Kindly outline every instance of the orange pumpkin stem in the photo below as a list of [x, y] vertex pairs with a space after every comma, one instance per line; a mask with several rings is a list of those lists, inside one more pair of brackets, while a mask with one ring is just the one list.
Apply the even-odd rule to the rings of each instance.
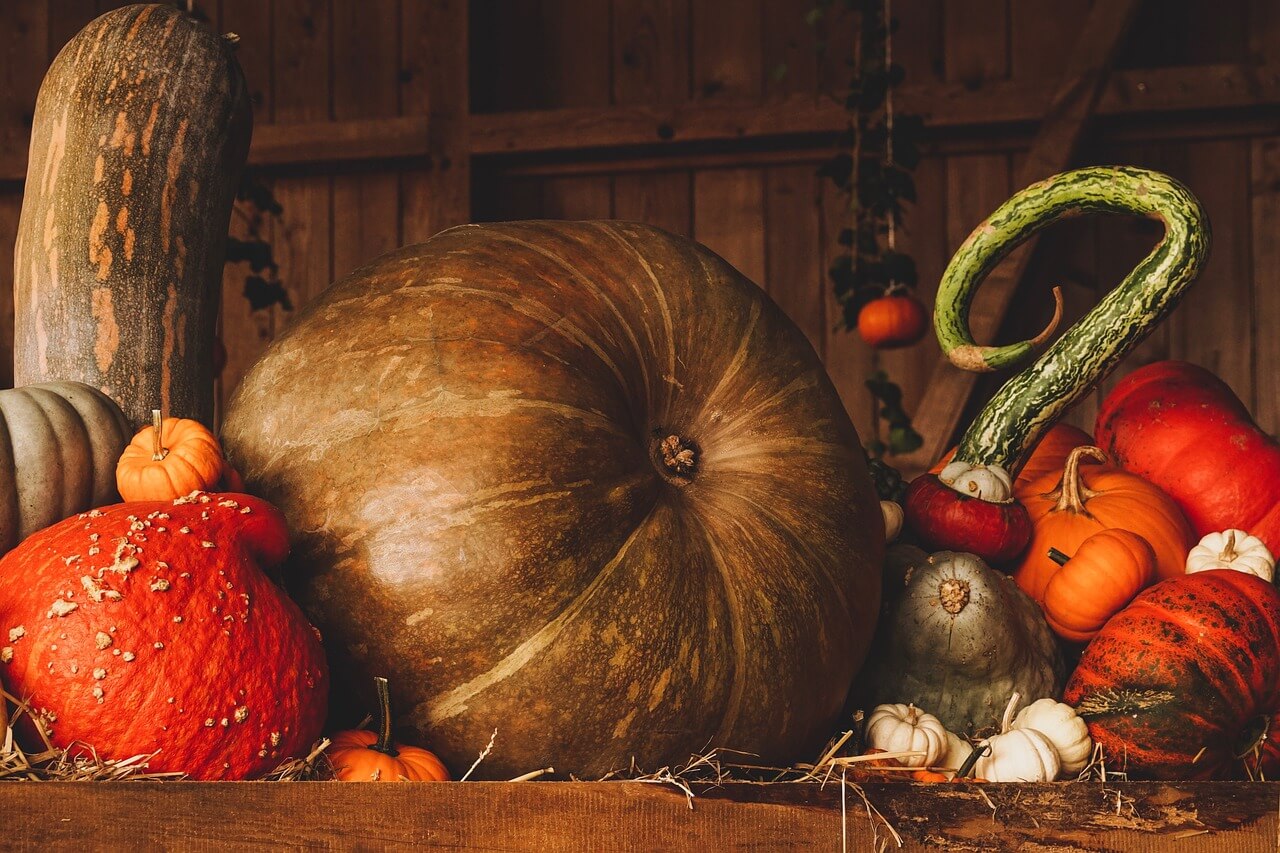
[[1089, 446], [1081, 446], [1072, 450], [1065, 463], [1063, 477], [1059, 487], [1051, 496], [1057, 498], [1056, 512], [1068, 511], [1088, 515], [1084, 504], [1097, 494], [1085, 485], [1079, 473], [1081, 459], [1086, 456], [1100, 463], [1107, 463], [1109, 459], [1104, 451], [1097, 447]]
[[152, 416], [153, 438], [153, 446], [152, 461], [162, 461], [167, 456], [168, 451], [163, 445], [163, 421], [161, 409], [152, 409]]
[[399, 754], [392, 741], [392, 719], [388, 679], [379, 676], [374, 678], [375, 687], [377, 698], [377, 711], [375, 721], [378, 741], [369, 748], [394, 757]]

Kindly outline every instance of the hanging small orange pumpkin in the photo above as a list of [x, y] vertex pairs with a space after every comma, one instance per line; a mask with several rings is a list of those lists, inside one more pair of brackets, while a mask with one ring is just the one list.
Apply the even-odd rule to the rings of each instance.
[[1184, 574], [1186, 554], [1197, 541], [1185, 516], [1168, 495], [1143, 478], [1107, 465], [1080, 466], [1085, 459], [1106, 463], [1109, 457], [1097, 447], [1083, 446], [1070, 452], [1060, 477], [1051, 473], [1031, 484], [1022, 500], [1033, 522], [1033, 532], [1030, 543], [1012, 577], [1035, 600], [1042, 603], [1048, 581], [1061, 567], [1048, 556], [1051, 547], [1073, 555], [1088, 537], [1106, 528], [1119, 528], [1144, 536], [1155, 553], [1157, 579], [1164, 579]]
[[210, 490], [215, 488], [223, 474], [224, 462], [219, 442], [208, 429], [194, 419], [162, 418], [160, 410], [153, 410], [153, 423], [136, 434], [119, 459], [116, 471], [117, 490], [125, 501], [158, 500], [172, 500], [198, 490]]
[[1050, 549], [1050, 559], [1062, 566], [1045, 585], [1043, 607], [1048, 625], [1062, 638], [1073, 642], [1084, 643], [1092, 639], [1113, 615], [1122, 609], [1155, 578], [1156, 556], [1149, 542], [1138, 534], [1123, 529], [1105, 529], [1088, 537], [1070, 557], [1056, 549]]
[[866, 303], [858, 313], [857, 326], [859, 334], [867, 344], [876, 349], [888, 349], [906, 347], [914, 344], [922, 338], [927, 328], [929, 318], [927, 310], [910, 291], [904, 290], [891, 291], [885, 295]]
[[425, 749], [397, 744], [392, 741], [392, 720], [388, 680], [382, 677], [374, 677], [378, 705], [376, 719], [376, 732], [368, 730], [349, 730], [334, 734], [327, 754], [334, 768], [335, 778], [342, 781], [450, 781], [449, 772], [437, 756]]

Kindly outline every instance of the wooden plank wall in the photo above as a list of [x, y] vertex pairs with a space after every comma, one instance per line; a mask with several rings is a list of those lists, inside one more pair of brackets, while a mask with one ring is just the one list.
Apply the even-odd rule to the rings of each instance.
[[[871, 429], [870, 404], [862, 383], [874, 366], [884, 367], [902, 386], [909, 409], [918, 403], [938, 351], [931, 337], [913, 349], [875, 355], [843, 328], [824, 273], [847, 213], [841, 196], [813, 173], [829, 149], [696, 156], [691, 169], [625, 164], [610, 174], [610, 163], [518, 163], [497, 167], [477, 192], [472, 215], [483, 218], [615, 216], [653, 221], [700, 239], [761, 283], [811, 337], [861, 431]], [[755, 0], [732, 4], [703, 0], [614, 0], [609, 9], [591, 0], [519, 1], [520, 15], [492, 18], [491, 56], [507, 57], [473, 80], [474, 107], [487, 111], [628, 103], [635, 98], [694, 102], [820, 90], [837, 91], [846, 77], [848, 29], [834, 27], [828, 54], [819, 62], [804, 15], [814, 4], [805, 0]], [[1124, 142], [1088, 145], [1080, 163], [1131, 163], [1165, 170], [1189, 184], [1205, 202], [1213, 222], [1216, 242], [1211, 261], [1183, 308], [1131, 357], [1107, 388], [1132, 367], [1159, 358], [1188, 358], [1219, 371], [1273, 432], [1280, 429], [1280, 348], [1264, 331], [1280, 320], [1280, 251], [1270, 233], [1280, 231], [1280, 139], [1203, 126], [1169, 140], [1155, 127], [1131, 130]], [[942, 81], [976, 86], [996, 81], [1056, 78], [1093, 0], [894, 0], [894, 12], [902, 23], [893, 48], [911, 83]], [[929, 301], [949, 255], [979, 221], [1014, 190], [1011, 175], [1020, 161], [1019, 143], [1013, 139], [953, 146], [925, 159], [915, 174], [920, 198], [909, 214], [904, 242], [920, 267], [922, 296]], [[1026, 337], [1042, 328], [1051, 311], [1050, 285], [1063, 285], [1069, 321], [1080, 317], [1152, 247], [1161, 232], [1150, 222], [1117, 218], [1063, 223], [1046, 234], [1002, 340]], [[1122, 53], [1121, 68], [1145, 68], [1255, 59], [1280, 64], [1277, 18], [1270, 0], [1175, 0], [1146, 4]], [[570, 40], [591, 50], [567, 54], [540, 35], [563, 26], [577, 28]], [[1091, 431], [1101, 394], [1080, 403], [1069, 419]], [[528, 68], [547, 68], [544, 81], [528, 78]], [[472, 44], [483, 63], [485, 46]]]
[[[931, 338], [913, 349], [876, 356], [840, 326], [825, 271], [848, 213], [841, 195], [814, 174], [816, 165], [832, 152], [826, 141], [800, 140], [791, 147], [694, 148], [682, 158], [488, 158], [473, 165], [473, 217], [484, 220], [524, 217], [641, 219], [702, 240], [763, 285], [797, 322], [823, 357], [860, 430], [871, 426], [869, 402], [862, 383], [873, 368], [884, 367], [903, 387], [909, 408], [918, 401], [937, 353]], [[838, 93], [847, 78], [852, 30], [844, 20], [827, 27], [828, 50], [819, 56], [805, 18], [813, 0], [471, 0], [469, 42], [473, 112], [584, 106], [721, 102], [820, 91]], [[1135, 163], [1165, 169], [1190, 184], [1208, 205], [1217, 237], [1212, 262], [1184, 308], [1130, 359], [1130, 365], [1161, 357], [1187, 357], [1219, 370], [1273, 432], [1280, 423], [1280, 345], [1268, 331], [1280, 321], [1280, 252], [1271, 233], [1280, 228], [1280, 138], [1206, 126], [1167, 140], [1158, 126], [1128, 134], [1123, 143], [1093, 144], [1083, 161]], [[259, 124], [408, 115], [424, 112], [437, 96], [436, 52], [426, 50], [424, 0], [196, 0], [219, 30], [237, 32]], [[286, 213], [268, 233], [295, 309], [354, 266], [402, 243], [419, 241], [444, 224], [429, 173], [400, 164], [280, 173], [268, 176]], [[1092, 0], [892, 0], [901, 25], [894, 48], [912, 83], [945, 82], [968, 84], [1055, 77]], [[919, 196], [902, 239], [920, 265], [922, 295], [927, 301], [950, 253], [976, 223], [1009, 194], [1020, 143], [1013, 138], [941, 147], [916, 170]], [[1252, 60], [1280, 63], [1280, 19], [1271, 0], [1166, 0], [1148, 2], [1123, 54], [1125, 68]], [[1118, 219], [1065, 224], [1047, 235], [1003, 339], [1029, 332], [1048, 317], [1048, 284], [1064, 285], [1070, 317], [1080, 316], [1159, 236], [1149, 224]], [[0, 134], [26, 135], [36, 89], [47, 63], [74, 31], [117, 0], [4, 0], [0, 8]], [[220, 391], [224, 397], [294, 312], [250, 311], [241, 294], [243, 273], [231, 270], [225, 279], [222, 333], [230, 355]], [[11, 253], [22, 188], [0, 184], [0, 353], [12, 346]], [[1097, 397], [1082, 403], [1072, 420], [1090, 426]], [[7, 358], [0, 358], [0, 385], [11, 377]]]

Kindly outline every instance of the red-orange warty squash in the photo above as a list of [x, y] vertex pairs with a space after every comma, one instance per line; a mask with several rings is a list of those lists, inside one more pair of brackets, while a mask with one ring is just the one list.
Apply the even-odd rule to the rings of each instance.
[[1146, 590], [1106, 624], [1085, 651], [1065, 690], [1065, 702], [1074, 705], [1108, 758], [1117, 757], [1132, 778], [1193, 779], [1245, 776], [1241, 757], [1252, 755], [1280, 707], [1280, 594], [1273, 585], [1245, 573], [1229, 570], [1213, 570], [1166, 580]]
[[1106, 528], [1119, 528], [1139, 534], [1148, 541], [1156, 555], [1156, 574], [1161, 579], [1184, 574], [1186, 554], [1196, 541], [1185, 518], [1172, 500], [1159, 489], [1136, 475], [1105, 465], [1081, 465], [1084, 461], [1107, 462], [1107, 456], [1095, 447], [1080, 447], [1072, 451], [1061, 473], [1047, 475], [1030, 486], [1024, 503], [1034, 522], [1034, 532], [1028, 549], [1014, 573], [1015, 581], [1034, 599], [1043, 603], [1046, 585], [1061, 567], [1049, 556], [1050, 548], [1073, 555], [1088, 537]]
[[251, 489], [281, 505], [297, 537], [295, 589], [330, 643], [334, 670], [349, 682], [334, 694], [367, 693], [372, 675], [388, 676], [407, 743], [429, 744], [451, 767], [469, 766], [497, 728], [498, 742], [476, 774], [504, 779], [542, 767], [593, 778], [631, 763], [653, 768], [717, 745], [748, 750], [764, 761], [794, 761], [828, 738], [871, 639], [879, 603], [884, 525], [859, 439], [827, 375], [805, 337], [759, 289], [698, 244], [637, 223], [529, 222], [458, 227], [378, 260], [331, 287], [273, 345], [238, 387], [222, 431], [228, 455]]
[[[250, 496], [197, 494], [174, 501], [124, 503], [86, 512], [34, 534], [0, 561], [0, 675], [12, 694], [30, 700], [33, 715], [55, 746], [90, 746], [102, 757], [120, 759], [159, 751], [148, 763], [151, 771], [181, 771], [196, 779], [245, 779], [267, 773], [289, 758], [305, 754], [320, 733], [325, 717], [328, 684], [326, 665], [318, 637], [297, 608], [260, 570], [279, 565], [289, 549], [284, 519], [271, 505]], [[30, 746], [40, 747], [34, 731], [27, 731]]]
[[1243, 529], [1262, 540], [1273, 553], [1280, 553], [1280, 444], [1255, 424], [1246, 408], [1223, 381], [1202, 367], [1179, 361], [1161, 361], [1140, 368], [1121, 381], [1107, 398], [1097, 416], [1096, 440], [1120, 465], [1158, 485], [1182, 507], [1197, 536], [1233, 528]]

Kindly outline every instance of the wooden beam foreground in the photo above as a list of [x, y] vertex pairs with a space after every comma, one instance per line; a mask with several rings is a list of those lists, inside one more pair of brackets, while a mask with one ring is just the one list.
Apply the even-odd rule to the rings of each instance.
[[[1137, 12], [1140, 0], [1118, 0], [1094, 5], [1073, 50], [1071, 63], [1065, 70], [1026, 157], [1015, 178], [1015, 189], [1020, 189], [1068, 168], [1100, 101], [1109, 70], [1124, 35]], [[914, 418], [915, 429], [925, 438], [922, 447], [910, 456], [895, 457], [895, 463], [908, 472], [923, 471], [947, 451], [980, 374], [958, 370], [942, 355], [935, 366]], [[1033, 237], [1014, 250], [985, 280], [970, 312], [969, 325], [975, 341], [988, 342], [997, 334], [1031, 258], [1036, 241]]]
[[[6, 847], [30, 849], [240, 849], [264, 847], [342, 849], [433, 848], [501, 850], [904, 850], [1011, 851], [1040, 850], [1177, 851], [1181, 853], [1233, 853], [1276, 848], [1280, 783], [1084, 783], [953, 785], [880, 784], [844, 788], [836, 781], [823, 785], [730, 783], [719, 787], [694, 786], [694, 799], [668, 784], [628, 782], [416, 783], [267, 782], [263, 783], [126, 782], [122, 783], [7, 783], [0, 786]], [[872, 818], [868, 802], [884, 819]], [[902, 839], [900, 849], [889, 828]]]

